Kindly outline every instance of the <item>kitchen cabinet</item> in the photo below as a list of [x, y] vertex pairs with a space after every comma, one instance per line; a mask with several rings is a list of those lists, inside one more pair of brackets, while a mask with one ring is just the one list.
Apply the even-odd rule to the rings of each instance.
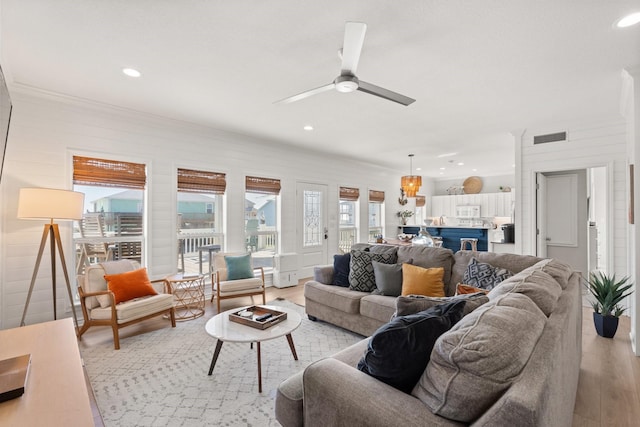
[[449, 217], [456, 217], [456, 207], [459, 205], [480, 205], [481, 217], [493, 217], [497, 216], [504, 217], [510, 217], [512, 214], [512, 206], [515, 199], [515, 194], [512, 190], [512, 192], [486, 193], [455, 195], [448, 195], [432, 196], [431, 201], [431, 217], [438, 217], [442, 216]]

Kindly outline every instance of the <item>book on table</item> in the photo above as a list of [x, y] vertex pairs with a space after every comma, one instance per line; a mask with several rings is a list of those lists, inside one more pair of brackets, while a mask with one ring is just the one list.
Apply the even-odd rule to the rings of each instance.
[[30, 365], [31, 363], [31, 355], [29, 354], [19, 356], [6, 359], [0, 361], [0, 402], [2, 402], [22, 396], [24, 394]]

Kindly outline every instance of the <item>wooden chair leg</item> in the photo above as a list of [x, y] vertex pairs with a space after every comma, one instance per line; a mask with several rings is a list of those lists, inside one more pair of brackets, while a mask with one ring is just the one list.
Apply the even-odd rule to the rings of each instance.
[[220, 309], [220, 298], [218, 297], [216, 301], [217, 301], [217, 313], [219, 314], [221, 312]]
[[265, 293], [266, 293], [264, 289], [263, 288], [262, 297], [262, 302], [264, 306], [266, 303], [266, 297]]
[[90, 326], [88, 323], [88, 322], [85, 321], [80, 329], [79, 329], [77, 337], [80, 339], [83, 334], [87, 331]]
[[112, 327], [113, 332], [114, 346], [115, 350], [119, 350], [120, 349], [119, 334], [118, 326], [115, 324], [113, 324]]
[[170, 318], [172, 327], [176, 327], [175, 309], [176, 308], [171, 308], [170, 311]]

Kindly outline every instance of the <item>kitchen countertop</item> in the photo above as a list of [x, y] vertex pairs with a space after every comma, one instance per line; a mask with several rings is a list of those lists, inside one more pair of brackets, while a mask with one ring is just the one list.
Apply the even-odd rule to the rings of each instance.
[[425, 227], [430, 228], [451, 228], [472, 229], [492, 229], [492, 227], [486, 226], [462, 226], [458, 225], [454, 226], [446, 225], [428, 225]]

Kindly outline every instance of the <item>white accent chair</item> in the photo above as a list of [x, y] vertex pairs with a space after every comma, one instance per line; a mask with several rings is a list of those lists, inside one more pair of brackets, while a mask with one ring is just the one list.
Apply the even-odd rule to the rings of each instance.
[[227, 271], [225, 259], [225, 255], [232, 256], [245, 255], [241, 253], [223, 253], [219, 252], [215, 254], [212, 276], [212, 287], [213, 293], [211, 299], [211, 303], [215, 297], [217, 300], [217, 312], [221, 313], [220, 302], [223, 299], [238, 298], [238, 297], [251, 296], [253, 302], [253, 296], [258, 295], [262, 295], [262, 304], [266, 304], [264, 277], [264, 271], [262, 267], [252, 267], [254, 273], [259, 273], [258, 277], [234, 280], [227, 280]]
[[[170, 319], [172, 327], [176, 327], [174, 300], [170, 287], [164, 279], [150, 281], [159, 294], [134, 299], [116, 304], [114, 294], [108, 290], [106, 280], [104, 279], [105, 271], [101, 264], [95, 264], [86, 268], [84, 276], [78, 276], [78, 288], [84, 320], [83, 324], [78, 333], [78, 339], [92, 326], [111, 326], [113, 331], [114, 347], [117, 351], [120, 347], [119, 336], [119, 329], [141, 321], [147, 320], [156, 316], [167, 315]], [[120, 273], [131, 271], [141, 268], [140, 264], [136, 261], [128, 260], [122, 260], [108, 263], [112, 265], [117, 265]], [[111, 275], [117, 273], [110, 270]]]

